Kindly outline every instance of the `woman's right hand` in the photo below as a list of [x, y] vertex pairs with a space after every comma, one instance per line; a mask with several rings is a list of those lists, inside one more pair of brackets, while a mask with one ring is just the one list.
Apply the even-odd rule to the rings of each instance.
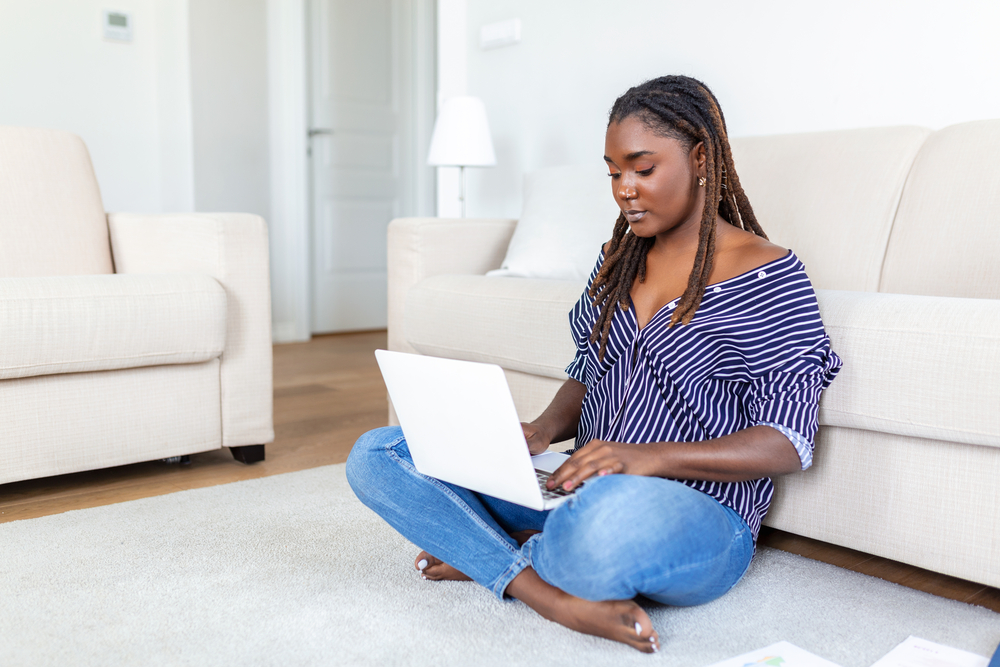
[[551, 444], [552, 437], [546, 431], [536, 424], [522, 422], [521, 424], [530, 454], [534, 456], [545, 452]]

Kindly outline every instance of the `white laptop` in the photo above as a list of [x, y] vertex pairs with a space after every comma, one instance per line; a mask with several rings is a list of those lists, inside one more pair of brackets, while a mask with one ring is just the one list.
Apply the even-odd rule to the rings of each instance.
[[531, 457], [503, 371], [496, 365], [381, 350], [376, 350], [375, 355], [405, 437], [416, 469], [423, 474], [475, 491], [538, 510], [550, 509], [565, 501], [573, 492], [544, 489], [544, 482], [569, 456], [551, 452]]

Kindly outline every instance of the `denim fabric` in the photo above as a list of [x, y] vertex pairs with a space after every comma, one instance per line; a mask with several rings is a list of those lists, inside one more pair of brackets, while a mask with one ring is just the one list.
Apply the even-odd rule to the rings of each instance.
[[[751, 531], [737, 513], [705, 494], [680, 483], [659, 478], [619, 475], [593, 478], [568, 501], [553, 510], [540, 512], [421, 475], [413, 466], [401, 429], [389, 426], [363, 435], [356, 443], [347, 462], [347, 478], [357, 496], [411, 542], [449, 564], [502, 598], [507, 585], [526, 567], [531, 566], [543, 580], [572, 595], [591, 600], [630, 599], [639, 595], [670, 605], [685, 606], [709, 602], [729, 590], [744, 574], [755, 550]], [[509, 533], [527, 529], [544, 530], [519, 547]]]

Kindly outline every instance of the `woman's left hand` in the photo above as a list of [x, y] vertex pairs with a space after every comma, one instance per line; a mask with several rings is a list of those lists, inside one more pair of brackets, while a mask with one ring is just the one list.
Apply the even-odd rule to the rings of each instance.
[[575, 488], [586, 479], [595, 475], [602, 476], [609, 474], [627, 474], [649, 476], [655, 475], [657, 470], [656, 461], [658, 451], [662, 449], [662, 443], [651, 443], [637, 444], [592, 440], [583, 448], [576, 452], [555, 471], [547, 482], [547, 488], [553, 489], [559, 486], [568, 491]]

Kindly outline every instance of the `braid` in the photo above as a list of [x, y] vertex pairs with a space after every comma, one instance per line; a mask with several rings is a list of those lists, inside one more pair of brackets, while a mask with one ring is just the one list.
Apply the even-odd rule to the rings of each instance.
[[[689, 150], [701, 141], [706, 153], [706, 197], [700, 225], [697, 251], [686, 289], [672, 315], [669, 326], [690, 323], [700, 304], [713, 267], [717, 220], [719, 216], [729, 223], [766, 239], [736, 173], [723, 114], [716, 98], [704, 84], [692, 78], [681, 76], [667, 76], [651, 80], [630, 89], [616, 101], [610, 113], [609, 125], [637, 115], [654, 133], [682, 140]], [[630, 291], [636, 279], [644, 283], [647, 254], [655, 239], [631, 235], [625, 215], [620, 213], [602, 263], [588, 293], [599, 313], [590, 337], [592, 344], [600, 341], [599, 358], [603, 361], [616, 304], [623, 311], [630, 307]]]

